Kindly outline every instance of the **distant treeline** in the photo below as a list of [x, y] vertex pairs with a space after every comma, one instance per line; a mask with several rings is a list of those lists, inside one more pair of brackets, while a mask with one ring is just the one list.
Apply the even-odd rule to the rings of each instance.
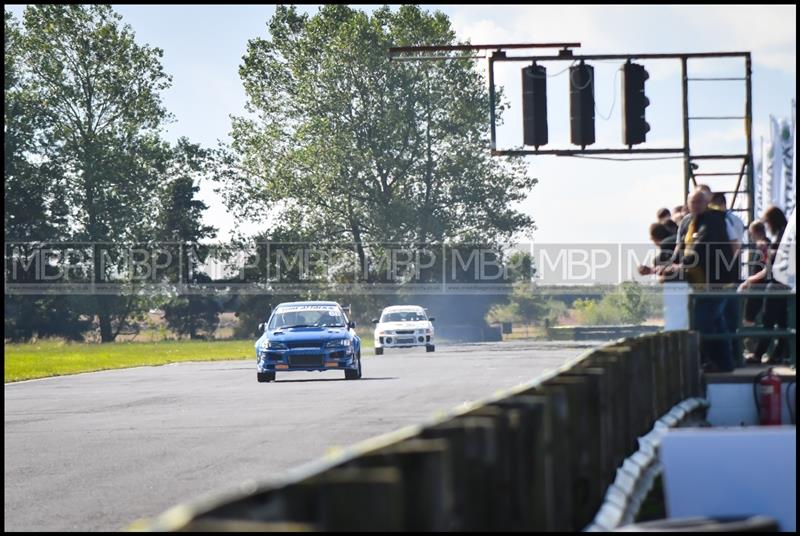
[[[89, 330], [97, 330], [103, 342], [111, 342], [124, 327], [153, 307], [162, 308], [171, 329], [194, 338], [213, 331], [222, 308], [239, 312], [241, 335], [247, 337], [277, 301], [324, 297], [354, 304], [364, 320], [389, 303], [416, 301], [442, 311], [453, 324], [482, 325], [491, 305], [508, 301], [510, 289], [439, 295], [415, 292], [413, 287], [390, 294], [337, 292], [338, 285], [386, 283], [386, 277], [368, 262], [382, 254], [376, 243], [395, 243], [421, 251], [425, 244], [473, 244], [501, 250], [503, 243], [533, 229], [533, 219], [511, 207], [527, 196], [536, 183], [521, 158], [492, 158], [488, 149], [489, 96], [483, 74], [470, 59], [444, 62], [389, 62], [388, 47], [456, 43], [455, 33], [446, 15], [412, 6], [378, 8], [369, 14], [343, 5], [324, 5], [313, 17], [279, 5], [268, 23], [269, 38], [250, 38], [239, 70], [250, 114], [231, 118], [230, 144], [206, 149], [184, 138], [171, 145], [162, 136], [171, 117], [160, 96], [172, 83], [162, 64], [162, 49], [137, 42], [132, 28], [108, 5], [29, 5], [20, 21], [5, 12], [5, 242], [17, 245], [20, 258], [45, 245], [56, 251], [73, 243], [88, 244], [87, 260], [73, 278], [89, 285], [82, 292], [59, 286], [32, 270], [21, 270], [12, 282], [28, 290], [5, 293], [5, 337], [17, 340], [54, 335], [78, 340]], [[201, 179], [215, 185], [235, 221], [263, 222], [264, 233], [256, 237], [234, 236], [233, 240], [316, 244], [331, 251], [350, 249], [359, 260], [356, 272], [328, 265], [328, 287], [305, 287], [301, 274], [287, 274], [288, 281], [300, 284], [297, 291], [222, 296], [210, 291], [186, 292], [186, 285], [213, 285], [227, 279], [187, 268], [208, 253], [206, 245], [218, 231], [202, 222], [206, 205], [196, 197]], [[140, 280], [138, 268], [114, 253], [128, 244], [191, 244], [169, 251], [171, 260], [151, 282], [163, 286], [163, 293], [140, 293], [133, 284], [127, 291], [101, 292], [102, 284]], [[486, 281], [465, 271], [455, 281], [480, 285]], [[243, 276], [245, 281], [260, 282], [262, 265]], [[52, 270], [58, 254], [50, 251], [43, 273]], [[6, 273], [14, 260], [6, 247]], [[502, 97], [495, 113], [501, 118], [504, 105]], [[221, 259], [237, 269], [236, 261]]]

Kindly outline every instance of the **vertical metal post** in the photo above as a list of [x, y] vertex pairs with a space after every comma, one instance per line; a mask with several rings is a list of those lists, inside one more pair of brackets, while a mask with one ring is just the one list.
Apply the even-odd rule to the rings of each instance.
[[495, 95], [494, 76], [493, 72], [494, 66], [494, 60], [497, 50], [488, 57], [488, 80], [489, 88], [490, 110], [490, 120], [491, 124], [490, 139], [491, 149], [492, 151], [496, 150], [497, 144], [496, 146], [495, 103]]
[[[788, 321], [787, 325], [788, 329], [793, 329], [796, 325], [796, 319], [797, 315], [796, 308], [796, 300], [791, 298], [787, 299], [788, 307]], [[797, 358], [797, 345], [795, 336], [789, 336], [788, 341], [790, 353], [790, 364], [796, 368]]]
[[745, 113], [746, 121], [745, 126], [747, 145], [746, 149], [747, 159], [747, 182], [748, 204], [748, 225], [755, 219], [754, 192], [755, 191], [753, 162], [752, 145], [752, 76], [751, 57], [748, 52], [745, 59], [746, 73], [746, 108]]
[[[745, 297], [739, 293], [738, 295], [727, 298], [736, 300], [736, 319], [735, 328], [732, 330], [734, 335], [744, 328], [743, 323], [745, 309], [744, 304]], [[744, 340], [737, 337], [732, 337], [732, 343], [734, 350], [734, 361], [737, 368], [745, 366], [744, 353]]]
[[681, 60], [682, 90], [683, 128], [684, 169], [684, 193], [683, 202], [685, 203], [689, 193], [689, 184], [691, 173], [689, 134], [688, 86], [687, 57], [682, 55]]

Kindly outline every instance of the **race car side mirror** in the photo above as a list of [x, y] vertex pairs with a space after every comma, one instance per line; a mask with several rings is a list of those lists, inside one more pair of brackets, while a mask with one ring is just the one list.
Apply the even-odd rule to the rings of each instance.
[[435, 320], [435, 317], [429, 317], [429, 321], [432, 322]]
[[265, 325], [263, 322], [258, 324], [258, 331], [259, 333], [263, 333]]
[[349, 322], [348, 323], [348, 327], [354, 329], [356, 327], [356, 323], [355, 321], [351, 321]]
[[377, 318], [373, 318], [371, 321], [371, 323], [375, 324], [379, 323], [379, 320]]

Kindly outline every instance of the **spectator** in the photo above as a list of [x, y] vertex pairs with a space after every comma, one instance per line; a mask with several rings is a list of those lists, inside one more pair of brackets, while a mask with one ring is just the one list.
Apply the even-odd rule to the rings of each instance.
[[[710, 196], [699, 187], [688, 196], [690, 212], [680, 227], [676, 246], [670, 266], [664, 267], [666, 272], [679, 272], [683, 278], [691, 283], [701, 285], [723, 285], [734, 281], [734, 268], [730, 262], [731, 254], [731, 245], [727, 238], [727, 228], [724, 214], [719, 211], [708, 210]], [[725, 259], [729, 262], [720, 262]]]
[[[752, 245], [750, 258], [747, 264], [748, 268], [748, 276], [740, 286], [742, 290], [752, 287], [754, 285], [763, 283], [767, 279], [768, 270], [767, 270], [770, 253], [771, 243], [767, 235], [764, 223], [760, 221], [753, 221], [749, 227], [749, 238]], [[746, 315], [750, 317], [753, 315]]]
[[[683, 218], [682, 217], [678, 232], [679, 242], [684, 237], [685, 237], [688, 226], [692, 218], [686, 216], [690, 216], [694, 213], [691, 207], [688, 203], [688, 199], [692, 196], [691, 192], [687, 198], [687, 208]], [[697, 184], [694, 191], [701, 191], [705, 196], [703, 201], [704, 205], [703, 212], [709, 205], [712, 192], [709, 186], [704, 184]]]
[[796, 206], [792, 211], [775, 254], [775, 259], [773, 265], [773, 278], [795, 291], [796, 291]]
[[661, 224], [666, 226], [671, 232], [671, 234], [677, 234], [678, 225], [673, 221], [669, 208], [664, 207], [657, 210], [657, 222]]
[[[778, 207], [769, 206], [762, 217], [767, 231], [774, 239], [770, 247], [767, 265], [757, 274], [747, 280], [754, 279], [765, 282], [767, 292], [785, 292], [789, 290], [787, 286], [773, 279], [772, 268], [775, 258], [775, 254], [780, 243], [787, 225], [787, 220], [784, 214]], [[763, 319], [764, 328], [770, 328], [786, 329], [788, 322], [787, 313], [788, 303], [786, 297], [770, 297], [765, 299]], [[788, 338], [779, 336], [774, 350], [768, 359], [768, 362], [778, 363], [788, 358]], [[754, 357], [765, 355], [770, 345], [770, 339], [762, 338], [754, 353]], [[740, 286], [740, 290], [746, 290], [752, 283], [745, 282]]]
[[677, 235], [678, 233], [679, 226], [672, 219], [668, 219], [664, 221], [662, 225], [668, 230], [671, 235]]
[[709, 196], [713, 193], [711, 189], [708, 185], [704, 184], [696, 184], [696, 189], [698, 189], [704, 192]]
[[767, 231], [772, 235], [773, 241], [776, 244], [780, 243], [785, 229], [787, 225], [787, 220], [783, 212], [780, 208], [771, 205], [765, 211], [761, 219], [765, 223]]
[[[711, 193], [709, 208], [723, 213], [725, 217], [727, 235], [732, 247], [733, 259], [735, 275], [735, 282], [737, 283], [741, 280], [740, 273], [741, 260], [740, 255], [745, 232], [745, 226], [741, 219], [731, 210], [727, 209], [727, 202], [724, 194], [720, 192]], [[739, 301], [735, 296], [731, 296], [726, 299], [725, 313], [729, 328], [734, 331], [739, 327]], [[739, 344], [734, 344], [737, 348]]]
[[[749, 227], [750, 256], [747, 265], [748, 276], [739, 288], [739, 292], [744, 292], [748, 289], [762, 290], [766, 288], [766, 269], [769, 258], [770, 243], [763, 222], [753, 221]], [[764, 302], [763, 296], [746, 298], [744, 309], [744, 324], [754, 326], [763, 310]], [[746, 362], [760, 363], [764, 349], [759, 339], [752, 347], [753, 339], [748, 339], [745, 344], [753, 350]]]
[[679, 226], [682, 219], [688, 213], [688, 209], [683, 205], [678, 206], [674, 207], [673, 212], [672, 220], [675, 224]]
[[[691, 216], [693, 212], [688, 202], [688, 197], [687, 199], [687, 209], [681, 222], [678, 233], [679, 239], [685, 236], [689, 224], [692, 220], [692, 218], [686, 216]], [[705, 193], [705, 207], [707, 208], [710, 202], [711, 192], [710, 188], [704, 184], [698, 184], [694, 191], [699, 191]]]
[[721, 211], [725, 214], [725, 220], [729, 238], [732, 243], [735, 255], [737, 255], [742, 246], [745, 230], [745, 226], [741, 219], [731, 210], [728, 209], [725, 196], [722, 192], [712, 193], [709, 208]]
[[677, 238], [676, 232], [677, 226], [673, 232], [667, 225], [657, 222], [650, 225], [649, 232], [650, 239], [655, 245], [659, 247], [659, 251], [654, 260], [653, 267], [645, 265], [640, 265], [638, 269], [639, 275], [648, 275], [654, 273], [657, 266], [665, 264], [669, 262], [675, 249]]
[[[711, 287], [722, 287], [734, 281], [735, 277], [732, 261], [732, 249], [728, 238], [724, 213], [707, 209], [711, 196], [699, 187], [689, 195], [687, 202], [690, 212], [681, 223], [676, 248], [669, 264], [656, 269], [662, 280], [676, 276], [689, 282], [695, 289], [694, 328], [705, 334], [718, 334], [729, 333], [735, 326], [729, 326], [726, 310], [728, 299], [713, 294]], [[730, 340], [706, 340], [702, 343], [701, 354], [708, 371], [729, 371], [734, 369], [733, 346]]]

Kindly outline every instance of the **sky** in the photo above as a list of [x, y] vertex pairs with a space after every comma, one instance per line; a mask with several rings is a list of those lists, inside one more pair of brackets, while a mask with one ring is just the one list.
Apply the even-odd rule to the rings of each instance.
[[[577, 54], [669, 53], [751, 51], [753, 60], [753, 148], [758, 154], [761, 136], [767, 136], [770, 115], [790, 119], [792, 99], [796, 99], [796, 6], [731, 6], [615, 6], [423, 5], [427, 10], [440, 10], [448, 15], [459, 39], [477, 43], [581, 42]], [[163, 102], [175, 119], [164, 132], [170, 142], [184, 136], [209, 148], [229, 140], [230, 115], [243, 115], [246, 96], [237, 72], [249, 39], [268, 36], [267, 22], [274, 12], [272, 5], [113, 5], [125, 23], [132, 25], [137, 41], [164, 49], [163, 66], [173, 79], [172, 87], [163, 93]], [[544, 156], [526, 157], [532, 175], [540, 181], [517, 208], [533, 217], [537, 227], [530, 238], [538, 243], [647, 243], [647, 229], [660, 206], [674, 207], [683, 201], [682, 159], [623, 162]], [[650, 74], [645, 91], [650, 101], [646, 118], [651, 127], [645, 147], [682, 146], [680, 63], [676, 60], [642, 61]], [[618, 69], [621, 62], [594, 62], [597, 142], [593, 147], [622, 147]], [[690, 115], [744, 115], [744, 82], [697, 82], [690, 82]], [[548, 62], [548, 118], [551, 148], [570, 148], [567, 74], [567, 62]], [[693, 152], [745, 152], [744, 121], [732, 121], [696, 121], [691, 124]], [[504, 87], [510, 106], [497, 136], [500, 149], [521, 145], [522, 135], [520, 92], [522, 63], [507, 63], [496, 69], [496, 84]], [[218, 238], [224, 239], [232, 229], [260, 230], [247, 222], [233, 221], [209, 183], [201, 183], [201, 198], [210, 206], [205, 221], [221, 229]], [[740, 59], [689, 62], [689, 77], [743, 76], [744, 63]], [[707, 165], [699, 171], [739, 171], [728, 167]], [[25, 6], [5, 6], [19, 18]], [[733, 189], [732, 185], [708, 181], [712, 188]], [[303, 5], [298, 9], [314, 14], [319, 6]], [[370, 13], [376, 6], [360, 5], [356, 7]], [[476, 67], [485, 71], [485, 60], [476, 61]]]

